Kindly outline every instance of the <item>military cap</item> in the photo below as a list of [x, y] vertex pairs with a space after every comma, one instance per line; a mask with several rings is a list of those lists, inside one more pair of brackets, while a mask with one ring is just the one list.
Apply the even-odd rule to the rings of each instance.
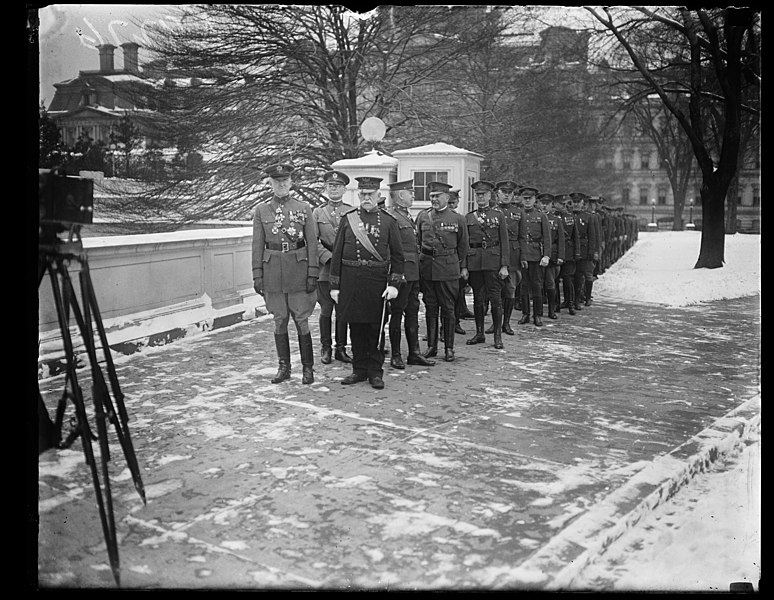
[[554, 200], [560, 202], [564, 202], [568, 200], [571, 200], [570, 194], [564, 193], [560, 194], [555, 194], [554, 196]]
[[366, 177], [364, 176], [355, 178], [358, 183], [358, 189], [365, 190], [378, 190], [382, 181], [382, 178], [374, 177]]
[[427, 184], [428, 189], [428, 193], [432, 193], [443, 192], [447, 193], [451, 190], [452, 186], [449, 184], [441, 182], [434, 181]]
[[585, 200], [589, 197], [584, 193], [580, 192], [573, 192], [569, 194], [570, 198], [574, 200]]
[[484, 180], [480, 180], [471, 184], [471, 188], [475, 191], [493, 191], [495, 187], [495, 184], [489, 181]]
[[389, 183], [389, 188], [392, 193], [393, 192], [404, 190], [414, 190], [414, 184], [413, 180], [405, 180], [405, 181]]
[[280, 178], [289, 177], [291, 173], [296, 169], [292, 164], [286, 163], [280, 163], [269, 166], [265, 170], [265, 175], [272, 178]]
[[456, 189], [451, 189], [453, 190], [449, 190], [449, 193], [450, 199], [459, 199], [459, 194], [460, 190]]
[[554, 199], [554, 195], [549, 193], [543, 192], [538, 194], [536, 199], [539, 201], [552, 202]]
[[601, 203], [601, 198], [598, 196], [589, 196], [585, 199], [590, 203]]
[[524, 186], [520, 187], [518, 193], [522, 196], [526, 195], [531, 196], [535, 196], [540, 192], [537, 188], [530, 186]]
[[340, 183], [346, 186], [350, 183], [350, 178], [344, 173], [340, 171], [333, 170], [326, 172], [323, 176], [323, 181], [326, 183]]
[[498, 190], [502, 189], [505, 190], [511, 190], [515, 191], [519, 187], [517, 183], [511, 180], [505, 180], [495, 183], [495, 189]]

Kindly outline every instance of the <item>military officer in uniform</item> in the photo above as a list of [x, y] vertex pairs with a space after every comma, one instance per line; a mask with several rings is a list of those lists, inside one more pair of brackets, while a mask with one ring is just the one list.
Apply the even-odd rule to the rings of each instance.
[[565, 257], [565, 232], [562, 218], [553, 211], [554, 196], [549, 193], [540, 193], [537, 198], [540, 210], [546, 215], [549, 223], [551, 242], [549, 255], [549, 264], [545, 267], [544, 288], [546, 292], [548, 308], [548, 318], [557, 320], [556, 307], [557, 287], [556, 282]]
[[[319, 324], [321, 348], [321, 362], [328, 365], [332, 360], [332, 320], [335, 304], [330, 296], [330, 261], [336, 233], [342, 216], [354, 207], [342, 200], [350, 179], [345, 173], [331, 169], [323, 175], [326, 202], [313, 209], [313, 217], [317, 227], [319, 243], [318, 247], [320, 268], [318, 280], [317, 301], [320, 306]], [[340, 318], [336, 309], [335, 334], [335, 359], [347, 363], [351, 363], [351, 357], [346, 353], [347, 323]]]
[[317, 278], [319, 270], [317, 233], [310, 204], [290, 197], [291, 177], [294, 167], [290, 164], [276, 164], [265, 169], [274, 194], [271, 199], [256, 206], [253, 219], [252, 270], [255, 291], [264, 297], [267, 310], [273, 315], [275, 343], [279, 360], [279, 369], [272, 383], [279, 383], [289, 378], [291, 371], [288, 325], [291, 316], [294, 321], [297, 332], [303, 373], [302, 384], [313, 384], [313, 344], [308, 322], [316, 303]]
[[404, 259], [404, 284], [399, 287], [398, 296], [390, 301], [389, 332], [391, 351], [391, 366], [398, 369], [406, 369], [401, 353], [401, 339], [402, 319], [408, 347], [407, 363], [411, 365], [432, 366], [436, 364], [423, 356], [419, 347], [418, 324], [420, 281], [417, 235], [415, 225], [409, 210], [414, 203], [414, 194], [413, 179], [390, 184], [390, 206], [386, 211], [396, 219], [400, 233]]
[[519, 192], [523, 201], [523, 212], [519, 237], [520, 241], [522, 276], [522, 317], [518, 324], [528, 324], [530, 319], [529, 312], [530, 299], [532, 300], [533, 318], [534, 325], [539, 327], [543, 326], [542, 320], [543, 310], [543, 289], [545, 270], [549, 263], [549, 256], [551, 245], [551, 237], [550, 226], [546, 215], [535, 207], [536, 198], [538, 191], [535, 187], [526, 186], [521, 188]]
[[403, 281], [404, 259], [398, 223], [394, 217], [378, 206], [381, 177], [357, 177], [360, 206], [346, 213], [339, 226], [331, 258], [330, 293], [341, 316], [349, 324], [352, 353], [352, 373], [341, 381], [344, 386], [367, 380], [375, 390], [384, 388], [383, 373], [384, 355], [380, 347], [380, 339], [383, 332], [383, 312], [388, 301], [397, 297], [399, 287]]
[[502, 281], [508, 276], [510, 255], [507, 222], [504, 214], [490, 205], [495, 184], [482, 180], [473, 183], [472, 187], [477, 208], [465, 215], [468, 231], [470, 248], [468, 252], [467, 268], [474, 295], [474, 311], [476, 326], [476, 334], [465, 343], [469, 345], [485, 342], [484, 318], [485, 312], [485, 300], [488, 296], [491, 307], [494, 326], [494, 348], [503, 349], [502, 336], [502, 326], [503, 314], [501, 294]]
[[586, 193], [574, 192], [570, 194], [573, 201], [575, 221], [578, 231], [580, 250], [580, 255], [576, 263], [575, 286], [575, 311], [580, 310], [581, 296], [587, 292], [590, 293], [590, 284], [593, 284], [593, 277], [594, 261], [598, 259], [598, 249], [599, 245], [597, 228], [592, 214], [585, 210]]
[[560, 268], [557, 284], [557, 300], [556, 313], [560, 312], [560, 308], [566, 305], [558, 303], [558, 285], [561, 280], [563, 294], [569, 313], [575, 316], [574, 299], [574, 278], [576, 267], [576, 262], [580, 255], [580, 250], [577, 229], [575, 225], [575, 218], [572, 212], [572, 200], [568, 194], [555, 196], [554, 203], [554, 213], [562, 219], [565, 235], [565, 259]]
[[[460, 320], [468, 317], [468, 315], [472, 316], [472, 312], [468, 309], [466, 300], [465, 291], [467, 284], [467, 280], [460, 276], [459, 286], [459, 290], [455, 304], [455, 332], [461, 335], [465, 335], [465, 331], [460, 324]], [[448, 208], [456, 213], [460, 201], [459, 190], [451, 189], [449, 192]]]
[[448, 207], [450, 185], [442, 182], [428, 182], [428, 191], [431, 204], [431, 209], [417, 215], [417, 240], [420, 252], [420, 281], [426, 309], [426, 319], [428, 331], [428, 349], [423, 356], [430, 358], [437, 355], [439, 328], [438, 324], [439, 314], [443, 324], [445, 353], [444, 360], [448, 362], [455, 360], [454, 348], [456, 313], [456, 300], [459, 293], [459, 279], [467, 276], [466, 262], [468, 251], [468, 232], [464, 217]]

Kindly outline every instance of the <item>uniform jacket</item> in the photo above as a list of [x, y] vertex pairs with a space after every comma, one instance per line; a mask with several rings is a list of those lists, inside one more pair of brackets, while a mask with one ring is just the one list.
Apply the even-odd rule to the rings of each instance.
[[397, 222], [400, 236], [404, 259], [404, 277], [406, 281], [418, 281], [420, 276], [419, 273], [419, 260], [417, 248], [417, 237], [415, 224], [411, 216], [395, 208], [390, 208], [386, 211], [395, 218]]
[[[317, 234], [310, 205], [302, 201], [289, 197], [283, 203], [276, 198], [257, 204], [253, 214], [252, 265], [253, 278], [263, 277], [263, 291], [285, 293], [306, 292], [306, 277], [317, 277], [319, 271]], [[301, 248], [294, 249], [297, 244], [303, 244]]]
[[524, 209], [521, 224], [519, 237], [521, 250], [521, 260], [531, 262], [540, 261], [543, 256], [548, 256], [551, 248], [551, 234], [549, 222], [545, 214], [533, 207], [532, 209]]
[[330, 269], [330, 260], [337, 230], [342, 215], [353, 208], [351, 205], [341, 202], [336, 205], [327, 202], [315, 208], [312, 211], [314, 221], [316, 225], [319, 242], [318, 247], [319, 261], [320, 267], [318, 280], [323, 281], [329, 281]]
[[550, 248], [550, 253], [547, 254], [550, 260], [550, 264], [555, 265], [557, 264], [558, 259], [565, 260], [565, 232], [563, 219], [558, 215], [552, 212], [545, 213], [549, 223], [551, 243]]
[[[397, 220], [385, 210], [380, 208], [370, 213], [358, 208], [350, 211], [342, 217], [334, 243], [331, 261], [330, 286], [332, 290], [340, 290], [337, 313], [344, 321], [356, 323], [380, 323], [384, 299], [380, 297], [388, 284], [397, 287], [403, 279], [404, 267], [404, 257]], [[381, 261], [367, 250], [357, 238], [347, 218], [349, 214], [357, 215], [358, 227], [363, 227], [371, 242], [383, 260]]]
[[580, 245], [575, 220], [574, 214], [564, 211], [556, 214], [562, 219], [565, 236], [565, 252], [564, 261], [573, 261], [578, 260], [580, 253]]
[[465, 220], [467, 225], [469, 241], [469, 247], [467, 259], [467, 267], [469, 271], [498, 270], [503, 266], [509, 267], [510, 261], [510, 254], [508, 240], [508, 231], [505, 215], [497, 209], [488, 207], [466, 213]]
[[580, 250], [579, 260], [593, 260], [593, 254], [597, 251], [599, 244], [597, 236], [597, 229], [593, 221], [593, 215], [587, 211], [583, 210], [581, 211], [575, 211], [574, 215], [579, 238]]
[[448, 281], [459, 279], [461, 270], [467, 265], [469, 248], [468, 233], [468, 228], [464, 217], [450, 208], [446, 208], [439, 213], [432, 209], [420, 212], [417, 216], [417, 241], [420, 247], [419, 262], [420, 278], [428, 281]]
[[522, 208], [514, 204], [500, 205], [500, 210], [505, 215], [508, 232], [510, 254], [509, 259], [509, 266], [511, 270], [520, 268], [520, 255], [521, 257], [519, 238], [519, 229], [523, 212]]

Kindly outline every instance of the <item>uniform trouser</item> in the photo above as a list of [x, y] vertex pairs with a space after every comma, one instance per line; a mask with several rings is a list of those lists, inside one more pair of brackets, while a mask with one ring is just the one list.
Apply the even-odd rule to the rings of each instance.
[[[346, 322], [339, 318], [336, 304], [330, 296], [330, 281], [317, 281], [317, 301], [320, 306], [320, 313], [319, 317], [320, 323], [332, 321], [332, 316], [335, 309], [336, 313], [335, 338], [336, 347], [342, 347], [347, 345], [347, 326]], [[332, 347], [332, 340], [330, 336], [331, 327], [320, 326], [321, 336], [320, 342], [323, 347]]]
[[378, 321], [374, 323], [349, 323], [352, 355], [352, 367], [354, 375], [366, 376], [370, 379], [383, 376], [383, 368], [384, 354], [379, 345], [379, 339], [383, 329]]
[[509, 268], [509, 275], [503, 282], [501, 288], [501, 296], [503, 300], [510, 299], [515, 299], [516, 295], [519, 290], [522, 277], [520, 268], [511, 265]]
[[468, 309], [467, 303], [465, 295], [465, 288], [467, 284], [467, 280], [461, 277], [458, 282], [458, 292], [455, 303], [455, 316], [458, 321], [463, 315], [467, 313]]
[[423, 301], [425, 305], [426, 319], [428, 323], [436, 323], [440, 313], [443, 317], [444, 321], [452, 323], [453, 329], [456, 317], [455, 308], [457, 298], [460, 293], [460, 283], [458, 279], [444, 281], [435, 281], [421, 280], [421, 288], [423, 296]]
[[560, 265], [554, 264], [550, 264], [545, 268], [544, 277], [544, 284], [545, 290], [556, 290], [556, 281], [559, 275], [560, 269]]
[[[417, 279], [416, 281], [407, 281], [401, 286], [397, 297], [390, 301], [389, 332], [391, 343], [395, 340], [400, 340], [401, 326], [402, 319], [403, 321], [407, 341], [410, 340], [410, 331], [418, 329], [419, 295], [420, 287], [420, 283]], [[400, 353], [400, 348], [391, 348], [392, 355]]]
[[559, 273], [559, 277], [562, 281], [564, 298], [568, 305], [572, 305], [574, 303], [575, 293], [574, 279], [576, 271], [576, 263], [573, 259], [572, 261], [565, 261], [561, 266]]
[[526, 269], [522, 267], [522, 281], [521, 290], [522, 312], [529, 315], [529, 300], [533, 299], [533, 316], [543, 316], [543, 304], [542, 299], [544, 282], [546, 267], [541, 267], [538, 261], [528, 261]]
[[577, 261], [576, 262], [576, 271], [574, 280], [576, 293], [576, 300], [579, 300], [581, 296], [585, 294], [586, 281], [593, 282], [594, 261], [591, 259], [582, 259]]
[[314, 310], [317, 300], [316, 292], [308, 293], [304, 291], [290, 293], [274, 292], [265, 292], [264, 297], [267, 310], [272, 314], [274, 322], [274, 333], [280, 335], [288, 334], [288, 326], [291, 315], [299, 335], [305, 335], [310, 333], [308, 319]]
[[469, 278], [470, 284], [473, 290], [474, 300], [474, 308], [478, 308], [483, 316], [487, 297], [493, 309], [502, 309], [502, 299], [501, 290], [503, 285], [503, 281], [498, 275], [498, 271], [492, 270], [485, 270], [481, 271], [469, 271]]

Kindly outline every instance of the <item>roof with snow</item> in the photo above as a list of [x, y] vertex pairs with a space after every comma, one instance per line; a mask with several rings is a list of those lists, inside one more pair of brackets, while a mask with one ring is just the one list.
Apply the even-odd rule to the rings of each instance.
[[404, 156], [434, 154], [458, 155], [462, 154], [475, 156], [483, 158], [483, 155], [461, 148], [443, 142], [440, 142], [417, 147], [394, 151], [392, 155]]

